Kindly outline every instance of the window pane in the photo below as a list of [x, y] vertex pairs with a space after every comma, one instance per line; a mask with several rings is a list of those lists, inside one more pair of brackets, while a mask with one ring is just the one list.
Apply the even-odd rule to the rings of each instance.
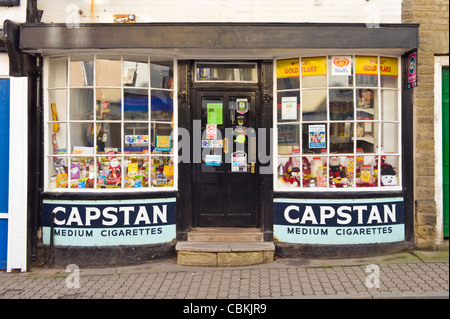
[[356, 187], [378, 187], [378, 180], [375, 174], [375, 168], [377, 167], [376, 156], [357, 156], [356, 161], [357, 168], [356, 169]]
[[356, 86], [365, 86], [374, 87], [378, 85], [378, 56], [356, 56], [355, 59]]
[[174, 175], [175, 175], [173, 158], [167, 157], [153, 156], [151, 159], [150, 171], [151, 187], [174, 187]]
[[104, 188], [121, 188], [122, 182], [123, 167], [122, 164], [122, 156], [116, 156], [113, 154], [105, 155], [97, 158], [98, 167], [97, 180], [97, 188], [103, 189]]
[[327, 87], [327, 57], [310, 57], [308, 58], [302, 58], [302, 88], [310, 88]]
[[382, 90], [381, 93], [381, 98], [382, 116], [382, 120], [391, 121], [397, 121], [399, 120], [398, 109], [398, 91], [390, 90]]
[[50, 188], [68, 188], [68, 157], [48, 157], [48, 176], [49, 180], [48, 180]]
[[327, 121], [327, 90], [303, 90], [302, 93], [302, 102], [301, 106], [302, 110], [302, 117], [303, 121]]
[[383, 150], [387, 153], [398, 153], [400, 152], [398, 139], [399, 135], [399, 124], [395, 123], [382, 123], [382, 142]]
[[357, 89], [357, 94], [358, 98], [357, 103], [357, 120], [374, 120], [378, 119], [378, 93], [376, 90], [368, 89]]
[[167, 121], [172, 122], [174, 121], [173, 116], [173, 92], [168, 91], [156, 90], [151, 90], [151, 121]]
[[315, 156], [313, 157], [309, 156], [303, 158], [302, 170], [303, 176], [303, 186], [309, 188], [313, 188], [317, 187], [324, 188], [328, 187], [327, 183], [328, 181], [327, 160], [327, 156]]
[[70, 168], [69, 172], [70, 172], [69, 176], [70, 182], [69, 184], [70, 188], [79, 188], [77, 189], [94, 188], [94, 157], [76, 157], [70, 157]]
[[102, 88], [100, 89], [96, 89], [96, 103], [97, 107], [96, 112], [97, 120], [121, 120], [121, 89], [106, 89]]
[[353, 85], [353, 58], [350, 56], [329, 56], [328, 61], [329, 68], [331, 71], [329, 75], [329, 87], [348, 87]]
[[49, 69], [48, 80], [48, 87], [51, 88], [67, 87], [67, 74], [68, 68], [67, 61], [67, 57], [60, 57], [58, 58], [49, 58], [49, 66], [48, 71]]
[[49, 90], [49, 103], [50, 111], [47, 113], [49, 114], [48, 121], [65, 121], [67, 118], [67, 97], [66, 90]]
[[123, 68], [123, 82], [124, 86], [129, 87], [149, 87], [149, 80], [148, 57], [124, 57]]
[[133, 154], [141, 154], [149, 152], [149, 127], [147, 123], [124, 123], [124, 132], [125, 136], [124, 141], [124, 151], [129, 152]]
[[380, 178], [381, 186], [386, 187], [398, 186], [399, 184], [399, 157], [397, 156], [381, 156], [382, 160], [381, 165], [381, 171]]
[[300, 82], [299, 78], [300, 74], [299, 59], [295, 58], [293, 59], [289, 59], [277, 60], [276, 64], [277, 68], [276, 74], [277, 78], [277, 90], [292, 89], [298, 89], [300, 86]]
[[362, 149], [364, 153], [376, 153], [378, 145], [378, 123], [374, 122], [357, 122], [356, 132], [357, 142], [356, 149]]
[[172, 146], [173, 148], [173, 140], [171, 136], [173, 129], [172, 125], [168, 124], [161, 124], [151, 123], [151, 146], [153, 154], [171, 154], [173, 151]]
[[330, 153], [354, 153], [354, 140], [353, 135], [354, 137], [353, 123], [347, 122], [341, 122], [337, 123], [330, 123]]
[[299, 125], [297, 124], [291, 125], [293, 124], [288, 124], [284, 125], [278, 125], [278, 155], [291, 155], [293, 150], [299, 148], [300, 144], [299, 129]]
[[174, 89], [173, 76], [173, 61], [161, 58], [151, 58], [150, 70], [151, 80], [151, 87], [155, 88]]
[[97, 123], [97, 149], [99, 153], [105, 152], [107, 154], [121, 154], [121, 140], [122, 142], [121, 135], [122, 135], [121, 128], [121, 123]]
[[330, 90], [329, 92], [330, 116], [330, 120], [352, 120], [354, 116], [354, 103], [353, 90], [337, 89], [339, 90]]
[[301, 186], [301, 171], [302, 169], [300, 156], [294, 156], [287, 158], [278, 158], [278, 174], [277, 185], [282, 188], [286, 188], [287, 189]]
[[49, 154], [67, 154], [67, 123], [53, 123], [48, 125], [49, 138], [48, 140], [49, 150]]
[[79, 88], [75, 89], [70, 89], [70, 120], [93, 120], [94, 112], [94, 90], [89, 88]]
[[70, 68], [70, 79], [69, 83], [71, 87], [86, 86], [93, 86], [93, 65], [94, 67], [93, 57], [71, 57]]
[[96, 59], [96, 86], [114, 86], [121, 87], [121, 63], [120, 59], [115, 59], [101, 58], [102, 57]]
[[398, 88], [398, 77], [399, 73], [398, 68], [398, 59], [394, 58], [380, 57], [380, 61], [381, 87]]
[[326, 137], [328, 133], [327, 132], [327, 124], [323, 123], [310, 123], [302, 125], [302, 154], [315, 153], [326, 153], [327, 149], [327, 141]]
[[93, 154], [94, 148], [94, 141], [95, 131], [93, 122], [84, 122], [82, 123], [74, 122], [70, 124], [70, 144], [72, 149], [71, 154]]
[[149, 102], [148, 97], [148, 90], [128, 89], [124, 89], [124, 120], [148, 121], [149, 117], [148, 110], [149, 106], [148, 105]]
[[280, 122], [294, 122], [300, 120], [299, 109], [300, 111], [300, 92], [296, 91], [292, 92], [279, 92], [277, 95], [277, 120]]
[[149, 187], [149, 156], [131, 156], [129, 157], [125, 157], [123, 170], [125, 173], [124, 177], [125, 181], [124, 188], [144, 188]]
[[353, 160], [353, 156], [349, 157], [343, 156], [331, 156], [329, 160], [329, 175], [330, 179], [329, 183], [329, 187], [334, 188], [343, 188], [352, 187], [352, 182], [354, 174], [353, 173], [353, 165], [352, 167]]

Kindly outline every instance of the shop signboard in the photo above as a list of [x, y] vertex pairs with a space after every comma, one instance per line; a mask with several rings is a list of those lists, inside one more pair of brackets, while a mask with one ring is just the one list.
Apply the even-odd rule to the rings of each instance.
[[49, 245], [53, 218], [53, 242], [55, 246], [79, 246], [83, 247], [96, 246], [141, 245], [171, 242], [176, 236], [176, 198], [165, 198], [163, 199], [118, 200], [75, 201], [69, 200], [43, 200], [43, 243]]
[[417, 52], [413, 52], [415, 53], [411, 53], [408, 57], [408, 68], [407, 66], [408, 72], [408, 88], [411, 88], [417, 86]]
[[393, 198], [316, 200], [308, 199], [274, 199], [274, 235], [278, 241], [288, 243], [336, 245], [359, 244], [387, 243], [403, 241], [405, 237], [404, 232], [404, 203], [401, 197]]

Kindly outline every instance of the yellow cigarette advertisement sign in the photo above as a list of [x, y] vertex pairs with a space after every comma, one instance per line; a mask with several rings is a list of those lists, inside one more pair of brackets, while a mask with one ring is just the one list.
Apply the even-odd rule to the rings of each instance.
[[294, 58], [296, 59], [290, 59], [278, 60], [277, 63], [277, 78], [296, 77], [300, 75], [299, 58]]
[[378, 57], [374, 56], [356, 56], [355, 59], [355, 73], [361, 75], [378, 75]]
[[302, 72], [302, 76], [309, 76], [326, 75], [327, 73], [327, 62], [326, 57], [308, 57], [306, 58], [302, 58], [302, 66], [301, 70]]
[[[355, 56], [355, 68], [356, 74], [363, 75], [378, 75], [378, 58], [370, 56]], [[380, 74], [383, 76], [398, 76], [398, 59], [396, 58], [380, 57]]]
[[381, 66], [380, 67], [380, 71], [382, 76], [394, 76], [398, 77], [398, 72], [399, 74], [398, 67], [398, 59], [396, 58], [380, 57], [380, 62]]

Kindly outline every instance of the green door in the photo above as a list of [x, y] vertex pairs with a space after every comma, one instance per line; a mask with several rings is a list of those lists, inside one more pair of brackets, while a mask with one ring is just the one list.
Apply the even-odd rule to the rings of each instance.
[[442, 120], [443, 134], [442, 132], [443, 140], [443, 203], [444, 233], [444, 237], [449, 237], [449, 68], [442, 68]]

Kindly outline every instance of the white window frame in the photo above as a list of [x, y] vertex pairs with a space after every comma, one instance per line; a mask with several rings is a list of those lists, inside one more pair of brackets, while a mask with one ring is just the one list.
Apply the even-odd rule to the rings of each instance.
[[[178, 76], [177, 72], [178, 68], [176, 57], [169, 57], [173, 62], [173, 89], [157, 88], [151, 88], [151, 82], [150, 65], [153, 55], [147, 54], [122, 54], [103, 52], [100, 54], [89, 53], [75, 54], [67, 54], [44, 57], [43, 76], [43, 90], [44, 108], [43, 112], [44, 124], [44, 192], [61, 193], [129, 193], [156, 192], [169, 192], [178, 190], [178, 116]], [[83, 88], [93, 89], [94, 97], [93, 103], [94, 111], [94, 119], [89, 122], [94, 122], [94, 128], [97, 122], [95, 107], [96, 95], [96, 88], [120, 89], [123, 103], [123, 97], [124, 89], [133, 89], [133, 87], [125, 87], [123, 81], [124, 70], [123, 65], [124, 57], [147, 57], [148, 69], [148, 88], [141, 88], [137, 87], [137, 89], [147, 89], [149, 104], [149, 117], [148, 121], [132, 121], [138, 123], [148, 123], [150, 136], [151, 132], [151, 125], [155, 123], [173, 125], [173, 143], [172, 154], [152, 154], [150, 151], [148, 155], [150, 164], [153, 157], [169, 157], [173, 158], [174, 171], [173, 182], [173, 186], [167, 187], [155, 187], [125, 188], [124, 178], [124, 174], [121, 174], [122, 181], [121, 188], [108, 188], [106, 189], [96, 188], [98, 174], [96, 169], [94, 188], [54, 188], [49, 185], [50, 176], [48, 159], [52, 157], [64, 157], [68, 159], [67, 163], [70, 165], [70, 158], [78, 156], [71, 153], [70, 134], [70, 102], [70, 89], [79, 87], [71, 87], [69, 82], [70, 76], [70, 62], [72, 56], [88, 56], [93, 57], [94, 61], [93, 70], [93, 86], [83, 86]], [[66, 89], [66, 96], [67, 118], [63, 121], [58, 121], [58, 123], [66, 123], [67, 127], [67, 153], [54, 155], [51, 152], [49, 125], [56, 122], [50, 121], [50, 111], [49, 90]], [[96, 86], [96, 65], [97, 57], [101, 58], [106, 56], [120, 59], [121, 65], [121, 86]], [[151, 120], [151, 91], [153, 90], [173, 92], [173, 122]], [[63, 58], [67, 56], [67, 77], [65, 87], [59, 87], [49, 88], [49, 59], [59, 57]], [[123, 119], [124, 108], [122, 104], [121, 110], [122, 120], [108, 120], [103, 122], [124, 124], [131, 121]], [[94, 163], [97, 164], [97, 158], [102, 155], [95, 152], [91, 155], [84, 155], [84, 157], [94, 157]], [[121, 136], [121, 149], [124, 150], [124, 128], [121, 124], [122, 129]], [[131, 156], [127, 154], [122, 153], [114, 156], [122, 158], [121, 165], [124, 163], [123, 159]], [[72, 122], [86, 122], [87, 120], [82, 121], [74, 120]], [[94, 141], [94, 150], [97, 144], [96, 141]], [[148, 156], [143, 154], [141, 157]]]
[[[273, 177], [273, 188], [275, 192], [303, 192], [307, 193], [318, 192], [345, 192], [349, 193], [356, 192], [382, 192], [401, 191], [403, 183], [402, 168], [402, 162], [403, 158], [402, 149], [402, 108], [401, 97], [402, 79], [401, 56], [396, 54], [351, 51], [352, 52], [319, 52], [275, 57], [273, 61], [273, 121], [274, 125], [273, 136], [273, 147], [272, 154], [274, 154]], [[354, 113], [353, 120], [347, 122], [353, 123], [353, 136], [356, 137], [357, 122], [362, 122], [357, 120], [356, 114], [357, 96], [357, 90], [368, 88], [368, 86], [356, 86], [355, 61], [355, 56], [378, 56], [378, 64], [380, 67], [380, 58], [398, 58], [398, 86], [395, 88], [381, 87], [381, 73], [379, 68], [378, 73], [378, 85], [370, 88], [377, 89], [378, 99], [378, 118], [368, 122], [378, 123], [378, 141], [381, 142], [381, 123], [393, 123], [398, 124], [398, 153], [382, 153], [380, 148], [377, 148], [377, 152], [364, 154], [364, 156], [396, 156], [398, 159], [398, 166], [396, 170], [398, 178], [398, 186], [381, 186], [380, 175], [380, 163], [378, 163], [378, 186], [370, 187], [361, 187], [335, 188], [331, 187], [327, 181], [327, 187], [299, 187], [279, 187], [279, 180], [278, 167], [280, 158], [288, 158], [291, 156], [278, 154], [278, 125], [289, 124], [298, 124], [300, 128], [299, 144], [301, 152], [303, 150], [302, 143], [302, 124], [307, 123], [322, 123], [327, 125], [326, 154], [301, 154], [301, 157], [327, 157], [327, 179], [329, 175], [329, 159], [333, 156], [353, 156], [356, 161], [356, 142], [353, 143], [354, 152], [352, 154], [330, 153], [330, 123], [337, 122], [343, 122], [343, 120], [330, 121], [329, 116], [329, 95], [330, 89], [353, 89], [354, 105], [353, 109]], [[301, 109], [298, 121], [288, 122], [278, 122], [277, 107], [278, 93], [283, 92], [300, 92], [300, 107], [302, 109], [302, 91], [314, 89], [325, 89], [325, 87], [309, 88], [302, 88], [302, 72], [301, 68], [302, 58], [310, 58], [313, 57], [326, 57], [327, 61], [327, 82], [326, 86], [327, 94], [327, 121], [311, 121], [303, 122]], [[331, 87], [329, 83], [330, 71], [328, 67], [328, 57], [335, 55], [352, 56], [353, 70], [352, 74], [353, 78], [353, 85], [346, 87]], [[300, 87], [296, 89], [277, 90], [277, 61], [287, 59], [295, 59], [299, 58], [300, 72]], [[382, 121], [381, 94], [382, 90], [390, 90], [398, 92], [397, 97], [398, 112], [397, 117], [398, 121]]]

